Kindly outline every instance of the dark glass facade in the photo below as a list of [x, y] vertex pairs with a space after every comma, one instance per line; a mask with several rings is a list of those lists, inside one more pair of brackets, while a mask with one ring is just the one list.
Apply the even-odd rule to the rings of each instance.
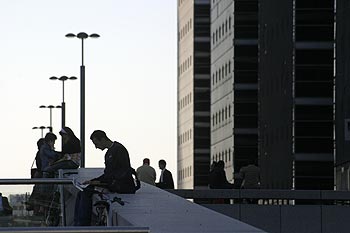
[[[316, 0], [305, 1], [301, 0], [239, 0], [233, 1], [212, 0], [211, 11], [211, 45], [212, 49], [211, 70], [211, 161], [224, 160], [227, 156], [231, 166], [226, 167], [227, 177], [231, 172], [236, 172], [250, 160], [258, 159], [261, 170], [262, 184], [263, 188], [292, 189], [334, 189], [334, 160], [336, 153], [336, 134], [340, 131], [343, 135], [348, 113], [337, 111], [341, 103], [335, 102], [335, 91], [342, 87], [335, 87], [335, 39], [335, 12], [333, 0], [320, 1]], [[224, 76], [226, 68], [222, 60], [230, 53], [233, 63], [229, 70], [233, 75]], [[225, 18], [229, 20], [232, 16], [232, 20], [227, 31]], [[341, 113], [340, 126], [334, 124]], [[344, 55], [341, 63], [345, 68], [346, 55]], [[342, 8], [347, 8], [346, 3], [342, 0]], [[339, 49], [337, 54], [346, 54]], [[226, 146], [228, 142], [232, 142], [231, 147]], [[345, 26], [350, 21], [343, 20]], [[224, 116], [228, 111], [228, 121]], [[350, 34], [342, 33], [343, 38]], [[232, 102], [227, 105], [224, 99]], [[345, 143], [339, 145], [345, 145], [343, 149], [347, 152]], [[344, 79], [336, 82], [347, 82]], [[345, 13], [340, 16], [345, 19]], [[227, 153], [232, 147], [232, 153]], [[229, 30], [233, 30], [232, 36]]]

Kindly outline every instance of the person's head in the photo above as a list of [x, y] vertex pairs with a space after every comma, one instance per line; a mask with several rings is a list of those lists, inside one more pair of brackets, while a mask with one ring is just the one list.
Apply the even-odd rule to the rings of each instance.
[[224, 169], [225, 165], [224, 161], [222, 160], [221, 160], [217, 162], [217, 167], [221, 169]]
[[45, 138], [44, 139], [47, 144], [51, 146], [51, 148], [54, 148], [55, 140], [56, 142], [57, 137], [54, 133], [50, 132], [48, 132], [45, 136]]
[[249, 158], [248, 165], [257, 165], [257, 159], [253, 158], [252, 158], [250, 160]]
[[217, 162], [215, 161], [213, 161], [210, 167], [210, 170], [214, 170], [212, 169], [216, 168], [217, 164]]
[[38, 151], [39, 149], [40, 151], [41, 146], [44, 144], [45, 140], [44, 138], [40, 138], [37, 142]]
[[159, 167], [161, 170], [165, 169], [166, 165], [166, 161], [162, 159], [163, 160], [159, 160], [159, 164], [158, 162], [159, 165]]
[[146, 159], [143, 159], [143, 164], [146, 165], [150, 165], [150, 160], [148, 158], [144, 158]]
[[107, 137], [105, 132], [101, 130], [96, 130], [91, 134], [90, 138], [95, 146], [97, 148], [103, 150], [109, 147], [110, 147], [111, 143], [112, 143], [110, 139]]
[[66, 126], [62, 128], [59, 133], [62, 137], [62, 142], [65, 143], [66, 143], [73, 138], [77, 138], [76, 137], [72, 129]]

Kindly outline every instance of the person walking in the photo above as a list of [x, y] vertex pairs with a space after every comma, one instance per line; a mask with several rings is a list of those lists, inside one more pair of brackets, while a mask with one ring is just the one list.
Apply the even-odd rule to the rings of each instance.
[[139, 180], [144, 182], [155, 186], [156, 174], [156, 173], [155, 169], [151, 166], [150, 165], [150, 160], [147, 158], [146, 157], [143, 161], [143, 165], [137, 168], [136, 172], [139, 179]]

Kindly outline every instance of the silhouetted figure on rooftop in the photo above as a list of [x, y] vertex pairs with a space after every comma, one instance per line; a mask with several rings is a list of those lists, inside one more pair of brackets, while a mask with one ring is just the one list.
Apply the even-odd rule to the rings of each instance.
[[155, 185], [156, 176], [156, 172], [154, 168], [150, 166], [150, 160], [147, 158], [146, 157], [143, 161], [143, 165], [137, 168], [136, 172], [139, 179], [139, 180], [152, 185]]
[[162, 189], [174, 189], [174, 184], [172, 174], [169, 170], [166, 169], [166, 161], [164, 160], [159, 160], [159, 168], [161, 171], [161, 173], [159, 181], [156, 185], [158, 187]]

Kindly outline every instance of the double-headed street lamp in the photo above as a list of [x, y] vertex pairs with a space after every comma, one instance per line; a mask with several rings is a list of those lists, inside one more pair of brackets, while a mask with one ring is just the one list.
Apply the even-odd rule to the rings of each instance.
[[65, 84], [64, 86], [65, 81], [70, 80], [74, 80], [78, 79], [74, 76], [69, 77], [65, 76], [62, 76], [58, 78], [58, 77], [53, 76], [49, 78], [51, 79], [49, 80], [57, 80], [62, 81], [62, 97], [63, 95], [62, 104], [62, 129], [65, 125], [65, 116], [66, 108], [64, 96], [65, 96]]
[[47, 128], [50, 130], [51, 133], [52, 131], [51, 127], [40, 126], [38, 127], [34, 127], [31, 129], [40, 129], [41, 131], [41, 138], [43, 138], [43, 130]]
[[52, 109], [55, 108], [60, 108], [62, 107], [58, 105], [56, 106], [51, 105], [45, 106], [46, 105], [42, 105], [38, 107], [41, 108], [49, 108], [50, 112], [50, 131], [51, 133], [53, 129], [52, 126]]
[[95, 33], [89, 35], [85, 32], [81, 32], [76, 35], [72, 33], [66, 34], [67, 39], [68, 38], [76, 38], [81, 39], [82, 44], [82, 63], [80, 67], [80, 78], [81, 98], [81, 118], [80, 127], [81, 135], [80, 133], [81, 147], [81, 167], [85, 167], [85, 76], [84, 55], [84, 40], [90, 37], [91, 38], [97, 38], [101, 37], [99, 35]]

